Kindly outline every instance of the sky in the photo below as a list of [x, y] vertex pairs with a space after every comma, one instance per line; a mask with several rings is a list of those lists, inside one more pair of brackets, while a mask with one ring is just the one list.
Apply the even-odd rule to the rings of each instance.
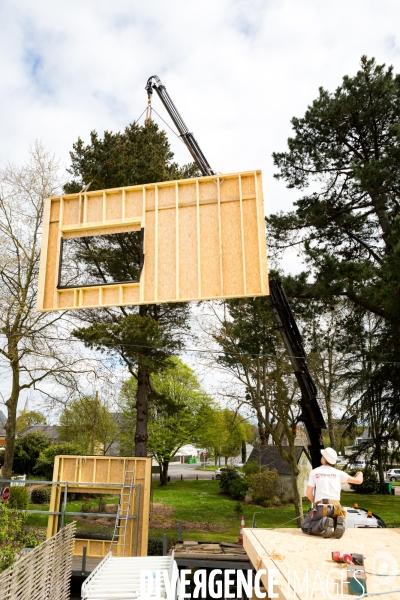
[[[22, 163], [30, 144], [39, 139], [68, 166], [70, 149], [79, 136], [88, 142], [90, 131], [120, 130], [140, 116], [147, 104], [145, 85], [149, 76], [158, 74], [214, 170], [223, 173], [262, 169], [266, 214], [291, 208], [299, 193], [273, 178], [272, 151], [284, 151], [291, 130], [290, 118], [302, 116], [321, 86], [333, 92], [344, 76], [356, 74], [362, 54], [375, 57], [378, 63], [393, 64], [396, 73], [400, 71], [400, 2], [396, 0], [339, 0], [332, 2], [317, 0], [152, 0], [133, 0], [70, 0], [63, 2], [44, 0], [0, 0], [0, 53], [2, 57], [0, 84], [0, 169], [7, 161]], [[189, 162], [190, 156], [182, 143], [172, 133], [168, 136], [179, 163]], [[154, 94], [153, 107], [172, 125], [158, 97]], [[283, 263], [287, 270], [297, 270], [296, 257], [288, 255]]]

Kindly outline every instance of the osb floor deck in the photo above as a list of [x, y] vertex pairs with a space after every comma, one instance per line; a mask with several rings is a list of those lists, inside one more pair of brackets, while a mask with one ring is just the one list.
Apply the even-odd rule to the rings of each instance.
[[[347, 573], [342, 573], [348, 566], [332, 562], [331, 553], [335, 551], [364, 554], [365, 560], [365, 570], [372, 572], [400, 573], [400, 529], [348, 529], [340, 540], [329, 539], [307, 536], [298, 529], [244, 529], [244, 547], [255, 569], [278, 570], [274, 577], [278, 584], [274, 586], [274, 591], [281, 600], [292, 598], [299, 600], [310, 598], [317, 600], [330, 598], [356, 598], [348, 593]], [[387, 578], [367, 574], [367, 593], [400, 590], [400, 577]], [[384, 595], [386, 600], [399, 600], [400, 593]], [[261, 575], [261, 580], [267, 588], [267, 575]], [[308, 584], [306, 578], [308, 571]]]

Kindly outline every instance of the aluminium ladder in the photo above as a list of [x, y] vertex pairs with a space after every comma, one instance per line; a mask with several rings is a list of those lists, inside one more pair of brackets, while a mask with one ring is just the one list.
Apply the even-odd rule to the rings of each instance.
[[[110, 548], [112, 555], [118, 557], [124, 557], [125, 555], [127, 537], [127, 533], [129, 522], [131, 504], [133, 500], [134, 480], [134, 470], [128, 470], [128, 465], [127, 465], [124, 476], [124, 480], [121, 492], [120, 502], [119, 502], [115, 526]], [[136, 522], [136, 528], [138, 525]]]

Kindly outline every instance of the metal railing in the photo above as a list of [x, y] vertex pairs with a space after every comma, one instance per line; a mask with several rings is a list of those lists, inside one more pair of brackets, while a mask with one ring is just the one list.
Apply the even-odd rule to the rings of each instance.
[[[65, 524], [65, 516], [85, 516], [97, 518], [103, 517], [106, 518], [117, 519], [117, 514], [113, 513], [71, 512], [66, 510], [68, 489], [68, 485], [75, 488], [80, 487], [85, 488], [89, 487], [98, 488], [113, 488], [118, 491], [123, 487], [123, 483], [110, 483], [59, 481], [48, 481], [24, 480], [17, 484], [20, 485], [57, 485], [64, 486], [63, 494], [63, 498], [60, 511], [56, 511], [29, 509], [23, 512], [30, 514], [53, 515], [57, 515], [61, 517], [60, 522], [60, 527], [63, 528]], [[0, 485], [6, 483], [11, 483], [15, 479], [0, 479]], [[138, 514], [130, 515], [126, 518], [128, 519], [138, 520]], [[140, 493], [140, 484], [135, 484], [131, 487], [138, 490], [138, 496]]]
[[70, 596], [70, 583], [72, 560], [72, 552], [76, 524], [72, 523], [62, 529], [58, 533], [18, 559], [12, 566], [0, 574], [0, 587], [2, 600], [50, 600], [68, 600]]

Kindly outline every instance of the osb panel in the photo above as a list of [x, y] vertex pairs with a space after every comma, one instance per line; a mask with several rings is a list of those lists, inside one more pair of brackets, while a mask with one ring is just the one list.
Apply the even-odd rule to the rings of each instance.
[[201, 293], [206, 297], [217, 297], [222, 295], [220, 266], [219, 255], [216, 255], [215, 248], [218, 247], [219, 239], [218, 214], [218, 207], [215, 203], [202, 206], [200, 217], [201, 265]]
[[58, 275], [57, 255], [59, 246], [59, 237], [58, 232], [59, 224], [58, 220], [53, 222], [50, 222], [49, 229], [47, 250], [46, 271], [46, 284], [44, 292], [44, 309], [50, 309], [54, 304], [54, 293], [56, 288]]
[[244, 234], [245, 248], [246, 282], [246, 292], [250, 295], [255, 295], [259, 294], [261, 289], [260, 280], [259, 253], [259, 247], [257, 241], [257, 212], [255, 202], [248, 200], [243, 200], [243, 207]]
[[122, 192], [117, 193], [106, 193], [106, 211], [105, 220], [113, 221], [114, 220], [122, 220]]
[[95, 196], [87, 196], [87, 205], [86, 222], [89, 223], [101, 222], [103, 213], [103, 193]]
[[68, 225], [77, 225], [79, 221], [79, 201], [77, 198], [69, 199], [67, 197], [64, 201], [64, 223]]
[[222, 253], [223, 275], [223, 294], [231, 297], [243, 294], [244, 284], [244, 277], [242, 265], [243, 261], [242, 253], [241, 232], [240, 205], [238, 202], [221, 203], [222, 239]]
[[[145, 302], [154, 302], [155, 296], [155, 242], [156, 244], [155, 235], [155, 215], [154, 211], [146, 212], [146, 223], [145, 232], [144, 249], [145, 261], [144, 268], [145, 272], [144, 285], [144, 296]], [[147, 193], [146, 195], [146, 202], [147, 200]]]
[[175, 244], [176, 234], [176, 211], [173, 207], [172, 209], [159, 211], [158, 220], [159, 218], [158, 255], [158, 276], [157, 280], [158, 284], [158, 297], [163, 298], [169, 298], [174, 297], [176, 290], [176, 248]]
[[138, 189], [140, 190], [127, 191], [125, 195], [125, 219], [133, 218], [142, 214], [143, 198], [143, 193], [142, 189]]
[[140, 291], [139, 286], [132, 287], [123, 286], [123, 304], [135, 304], [139, 303], [140, 299]]
[[[179, 216], [179, 298], [186, 299], [199, 297], [198, 290], [198, 248], [197, 235], [196, 206], [188, 206], [180, 209]], [[189, 193], [183, 195], [189, 203], [191, 195], [189, 186], [184, 190]]]
[[[268, 293], [264, 211], [260, 171], [256, 171], [90, 192], [48, 199], [46, 203], [38, 295], [38, 311], [183, 301], [263, 295]], [[143, 246], [144, 262], [139, 282], [76, 288], [76, 294], [71, 290], [57, 290], [60, 237], [69, 238], [132, 231], [144, 230]]]

